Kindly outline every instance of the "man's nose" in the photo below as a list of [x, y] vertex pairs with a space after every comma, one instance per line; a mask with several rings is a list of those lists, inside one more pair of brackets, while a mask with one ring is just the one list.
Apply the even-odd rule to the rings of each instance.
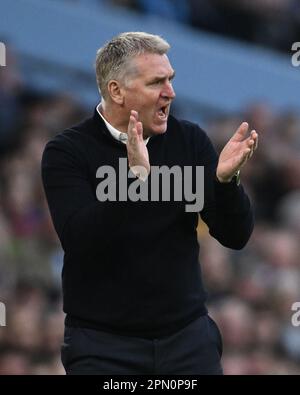
[[170, 99], [174, 99], [176, 96], [172, 83], [168, 82], [167, 82], [162, 93], [162, 96], [167, 98]]

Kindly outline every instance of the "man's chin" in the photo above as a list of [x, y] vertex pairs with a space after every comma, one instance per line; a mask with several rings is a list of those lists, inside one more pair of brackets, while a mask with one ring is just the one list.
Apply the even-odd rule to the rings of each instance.
[[164, 134], [167, 130], [167, 122], [164, 123], [160, 125], [153, 125], [153, 127], [151, 129], [151, 134], [154, 135]]

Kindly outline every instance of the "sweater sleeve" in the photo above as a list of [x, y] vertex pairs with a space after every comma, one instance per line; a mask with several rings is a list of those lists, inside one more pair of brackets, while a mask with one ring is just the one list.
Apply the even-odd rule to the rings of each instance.
[[57, 136], [47, 144], [43, 153], [42, 162], [42, 180], [49, 208], [53, 223], [63, 248], [67, 252], [86, 252], [95, 247], [101, 238], [102, 244], [113, 230], [113, 221], [110, 217], [109, 202], [102, 203], [97, 200], [88, 177], [87, 165], [84, 159], [85, 155], [81, 152], [79, 147], [75, 144], [66, 135], [62, 134]]
[[236, 185], [235, 183], [223, 184], [217, 181], [216, 176], [216, 169], [218, 162], [218, 156], [208, 136], [201, 130], [202, 137], [198, 152], [198, 158], [204, 168], [205, 179], [204, 186], [204, 207], [200, 214], [202, 218], [209, 228], [210, 234], [222, 244], [226, 247], [239, 250], [245, 246], [249, 239], [253, 230], [254, 224], [253, 214], [249, 199], [241, 185]]

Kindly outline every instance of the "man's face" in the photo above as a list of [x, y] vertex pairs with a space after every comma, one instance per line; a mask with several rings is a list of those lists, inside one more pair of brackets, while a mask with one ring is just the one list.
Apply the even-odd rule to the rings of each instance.
[[132, 62], [132, 66], [137, 68], [137, 72], [127, 83], [123, 89], [124, 95], [124, 102], [125, 110], [129, 115], [131, 110], [139, 111], [139, 121], [143, 122], [144, 137], [165, 133], [167, 126], [167, 122], [170, 110], [171, 101], [175, 98], [175, 93], [171, 83], [175, 73], [166, 55], [150, 54], [143, 54], [136, 57]]

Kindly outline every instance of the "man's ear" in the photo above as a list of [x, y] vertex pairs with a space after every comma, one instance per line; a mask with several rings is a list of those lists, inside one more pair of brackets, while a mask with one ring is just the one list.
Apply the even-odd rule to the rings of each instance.
[[120, 82], [119, 82], [115, 80], [110, 80], [108, 84], [108, 92], [110, 96], [112, 101], [113, 101], [117, 104], [121, 105], [124, 103], [124, 99], [123, 90], [121, 86]]

